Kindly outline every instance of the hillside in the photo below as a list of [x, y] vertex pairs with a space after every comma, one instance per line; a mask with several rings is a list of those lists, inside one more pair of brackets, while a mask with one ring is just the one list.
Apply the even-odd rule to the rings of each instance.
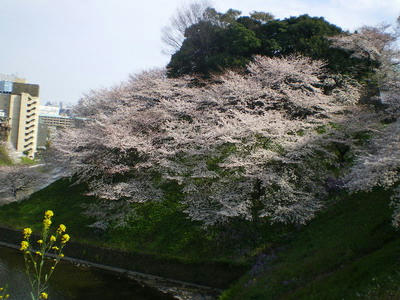
[[220, 299], [394, 299], [400, 296], [398, 288], [400, 281], [398, 251], [400, 244], [400, 235], [391, 225], [390, 192], [379, 189], [369, 193], [361, 193], [354, 195], [341, 194], [330, 198], [332, 205], [307, 225], [300, 228], [261, 226], [259, 234], [264, 239], [256, 241], [230, 238], [223, 241], [238, 249], [246, 249], [246, 256], [240, 251], [229, 251], [229, 247], [218, 246], [216, 236], [223, 233], [223, 228], [209, 232], [203, 231], [199, 225], [180, 217], [170, 204], [169, 211], [164, 203], [163, 209], [149, 208], [141, 213], [149, 220], [132, 223], [123, 230], [110, 230], [100, 233], [87, 227], [93, 220], [80, 214], [82, 202], [89, 203], [92, 198], [81, 196], [85, 189], [82, 185], [70, 186], [70, 181], [62, 180], [35, 194], [25, 201], [0, 207], [0, 224], [15, 228], [35, 224], [44, 210], [51, 208], [56, 211], [56, 222], [67, 223], [74, 240], [88, 244], [129, 251], [155, 254], [161, 257], [169, 257], [186, 261], [199, 261], [208, 262], [220, 260], [237, 264], [240, 260], [242, 265], [253, 265], [250, 271], [237, 283], [223, 293]]
[[390, 193], [379, 189], [369, 193], [360, 193], [352, 196], [344, 195], [337, 198], [337, 203], [324, 212], [288, 240], [277, 244], [272, 250], [261, 256], [250, 272], [242, 278], [240, 282], [224, 293], [221, 299], [360, 299], [399, 299], [400, 295], [399, 285], [400, 281], [399, 262], [400, 235], [391, 225]]
[[[14, 203], [0, 206], [0, 226], [19, 230], [28, 225], [39, 232], [41, 224], [36, 225], [46, 209], [55, 211], [55, 223], [65, 223], [78, 251], [102, 264], [116, 265], [126, 257], [136, 257], [123, 268], [225, 289], [220, 299], [400, 299], [398, 266], [400, 215], [400, 74], [394, 66], [400, 59], [396, 41], [400, 34], [400, 23], [391, 27], [363, 27], [353, 33], [345, 32], [322, 19], [305, 16], [274, 21], [270, 14], [254, 15], [239, 19], [240, 12], [231, 10], [225, 14], [217, 14], [207, 21], [201, 20], [187, 28], [181, 49], [173, 55], [167, 68], [144, 71], [113, 87], [92, 91], [81, 99], [75, 109], [84, 120], [81, 125], [60, 131], [53, 139], [47, 157], [68, 177], [58, 181], [50, 175], [52, 184], [21, 201], [17, 192], [33, 182], [36, 177], [48, 177], [48, 171], [25, 166], [5, 166], [8, 157], [0, 151], [0, 184], [12, 197]], [[203, 39], [198, 35], [205, 27], [205, 35], [224, 44], [204, 55], [211, 65], [191, 59]], [[95, 251], [109, 251], [108, 261]], [[235, 54], [222, 49], [234, 49], [229, 45], [236, 45]], [[14, 187], [21, 177], [21, 187]], [[177, 62], [175, 72], [170, 63]]]
[[85, 207], [95, 201], [94, 197], [84, 196], [87, 190], [84, 184], [74, 185], [67, 178], [54, 183], [42, 190], [31, 195], [28, 199], [6, 205], [0, 206], [0, 226], [21, 229], [29, 225], [35, 230], [41, 230], [40, 220], [44, 210], [51, 209], [56, 213], [55, 222], [67, 225], [74, 241], [127, 251], [154, 254], [160, 256], [177, 258], [183, 261], [215, 261], [222, 260], [239, 262], [239, 257], [232, 259], [232, 249], [221, 249], [214, 238], [212, 232], [205, 231], [198, 223], [189, 221], [179, 208], [177, 201], [178, 193], [172, 186], [164, 187], [169, 190], [168, 195], [163, 203], [155, 204], [151, 203], [140, 208], [136, 219], [129, 222], [123, 227], [112, 227], [106, 230], [90, 227], [95, 222], [95, 218], [86, 216], [83, 212]]

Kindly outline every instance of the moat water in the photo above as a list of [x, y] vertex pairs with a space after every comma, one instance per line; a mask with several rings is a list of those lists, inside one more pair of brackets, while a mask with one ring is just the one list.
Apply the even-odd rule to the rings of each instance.
[[[164, 295], [157, 290], [140, 284], [134, 280], [116, 275], [115, 274], [87, 267], [77, 267], [69, 263], [60, 263], [57, 267], [50, 282], [48, 292], [50, 300], [84, 299], [87, 300], [116, 300], [132, 299], [137, 300], [174, 299], [171, 296]], [[19, 251], [7, 248], [0, 247], [0, 287], [8, 284], [8, 291], [11, 296], [9, 300], [31, 300], [29, 293], [30, 288], [25, 271], [24, 259], [22, 255]]]

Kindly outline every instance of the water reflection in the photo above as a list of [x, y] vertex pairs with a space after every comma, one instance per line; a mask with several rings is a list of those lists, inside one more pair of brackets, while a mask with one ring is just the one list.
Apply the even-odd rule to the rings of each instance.
[[[138, 283], [132, 280], [109, 273], [89, 268], [81, 268], [75, 267], [68, 263], [60, 263], [57, 267], [50, 284], [49, 290], [50, 300], [85, 299], [107, 300], [116, 299], [152, 300], [159, 299], [173, 299], [172, 297], [166, 296], [155, 290], [147, 287], [143, 287]], [[9, 291], [12, 296], [11, 299], [22, 300], [31, 300], [29, 294], [29, 284], [26, 277], [22, 255], [17, 251], [10, 249], [0, 247], [0, 286], [8, 283], [9, 287]]]

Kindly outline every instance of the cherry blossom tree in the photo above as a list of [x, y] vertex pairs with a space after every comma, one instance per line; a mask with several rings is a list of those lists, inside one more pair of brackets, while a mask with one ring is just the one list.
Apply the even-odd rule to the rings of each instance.
[[[168, 79], [164, 70], [155, 70], [134, 76], [117, 88], [95, 92], [84, 99], [78, 108], [89, 118], [84, 127], [64, 130], [54, 143], [61, 161], [68, 164], [72, 171], [83, 181], [88, 182], [91, 194], [103, 199], [101, 209], [123, 207], [126, 213], [131, 202], [161, 201], [164, 197], [159, 182], [175, 181], [183, 187], [185, 212], [190, 218], [211, 225], [237, 218], [252, 220], [267, 218], [270, 222], [298, 223], [302, 224], [309, 220], [322, 205], [320, 200], [326, 192], [322, 183], [330, 174], [315, 161], [315, 156], [332, 155], [323, 147], [335, 129], [329, 125], [351, 118], [352, 110], [360, 97], [359, 86], [347, 85], [352, 87], [346, 98], [346, 90], [338, 86], [324, 69], [324, 63], [299, 56], [272, 58], [257, 56], [249, 66], [247, 75], [230, 72], [213, 79], [213, 82], [203, 87], [192, 84], [192, 78]], [[330, 96], [325, 93], [326, 81], [332, 85]], [[324, 128], [324, 133], [318, 132], [318, 128]], [[93, 216], [97, 214], [91, 207]]]
[[[375, 70], [381, 97], [382, 108], [373, 114], [371, 120], [365, 122], [364, 129], [369, 130], [372, 137], [367, 146], [356, 150], [357, 156], [355, 164], [350, 173], [345, 177], [346, 185], [350, 191], [370, 190], [375, 187], [392, 188], [399, 184], [400, 180], [400, 73], [399, 65], [400, 61], [400, 52], [396, 43], [400, 35], [400, 17], [396, 26], [363, 27], [358, 33], [337, 38], [334, 45], [348, 50], [358, 57], [365, 57], [378, 63]], [[394, 194], [392, 200], [392, 205], [395, 209], [393, 223], [397, 227], [400, 223], [400, 188], [394, 188]]]
[[0, 168], [0, 192], [4, 195], [8, 196], [16, 200], [22, 193], [27, 192], [34, 188], [40, 177], [40, 175], [31, 168], [24, 166], [4, 166]]

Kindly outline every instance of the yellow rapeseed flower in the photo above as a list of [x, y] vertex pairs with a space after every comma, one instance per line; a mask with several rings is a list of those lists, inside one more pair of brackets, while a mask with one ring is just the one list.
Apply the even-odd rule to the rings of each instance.
[[43, 240], [38, 240], [37, 243], [39, 244], [43, 244]]
[[61, 234], [66, 231], [66, 226], [64, 224], [60, 224], [57, 230], [57, 233], [60, 234]]
[[7, 294], [5, 295], [5, 299], [7, 299], [11, 296], [8, 294]]
[[64, 244], [68, 242], [70, 240], [70, 236], [68, 234], [64, 234], [61, 239], [61, 243]]
[[53, 235], [50, 236], [50, 241], [53, 242], [57, 241], [56, 240], [56, 237]]
[[65, 255], [61, 253], [59, 256], [59, 257], [63, 258], [64, 256]]
[[0, 287], [0, 292], [4, 290], [4, 288]]
[[38, 256], [42, 255], [42, 253], [38, 251], [36, 251], [35, 254], [40, 255]]
[[48, 229], [52, 223], [50, 219], [46, 218], [43, 220], [43, 224], [46, 230], [47, 229]]
[[20, 250], [23, 251], [27, 250], [29, 246], [29, 242], [25, 241], [22, 241], [21, 244]]
[[45, 213], [45, 218], [48, 218], [49, 219], [54, 216], [54, 214], [52, 210], [47, 210]]
[[60, 249], [56, 246], [54, 246], [53, 245], [52, 250], [58, 251]]
[[30, 228], [24, 228], [23, 231], [24, 239], [28, 239], [32, 233], [32, 229]]
[[43, 291], [40, 295], [40, 299], [48, 299], [48, 294], [44, 292]]

